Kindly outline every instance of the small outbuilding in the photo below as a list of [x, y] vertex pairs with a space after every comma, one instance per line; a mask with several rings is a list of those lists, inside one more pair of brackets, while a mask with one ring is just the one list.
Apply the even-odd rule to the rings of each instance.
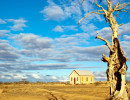
[[94, 76], [92, 72], [91, 71], [83, 70], [73, 70], [71, 74], [70, 75], [70, 84], [85, 84], [94, 83]]

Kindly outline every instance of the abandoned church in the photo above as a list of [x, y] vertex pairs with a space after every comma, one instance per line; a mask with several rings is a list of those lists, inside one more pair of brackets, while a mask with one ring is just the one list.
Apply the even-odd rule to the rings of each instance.
[[83, 70], [73, 70], [71, 74], [70, 75], [70, 84], [83, 84], [94, 83], [94, 76], [92, 72], [91, 71]]

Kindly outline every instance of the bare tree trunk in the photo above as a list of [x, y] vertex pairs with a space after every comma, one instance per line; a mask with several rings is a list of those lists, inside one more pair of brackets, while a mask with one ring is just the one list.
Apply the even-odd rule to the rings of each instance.
[[[102, 57], [103, 56], [102, 62], [103, 61], [108, 63], [108, 68], [106, 72], [107, 74], [107, 80], [109, 81], [110, 85], [110, 91], [111, 99], [114, 100], [129, 100], [128, 97], [128, 90], [125, 79], [125, 75], [127, 70], [127, 66], [126, 63], [127, 59], [124, 54], [119, 42], [118, 37], [119, 34], [117, 33], [118, 27], [122, 25], [123, 24], [119, 25], [118, 24], [116, 20], [113, 15], [113, 12], [118, 11], [127, 12], [128, 9], [126, 8], [124, 9], [125, 6], [130, 5], [130, 3], [125, 3], [121, 4], [117, 3], [118, 4], [113, 7], [115, 8], [112, 8], [112, 4], [111, 0], [106, 0], [107, 2], [107, 10], [104, 9], [101, 5], [96, 3], [96, 6], [100, 9], [96, 11], [93, 11], [88, 14], [79, 21], [78, 24], [85, 18], [92, 13], [94, 13], [100, 15], [104, 15], [105, 19], [109, 21], [110, 26], [112, 30], [112, 32], [111, 45], [110, 45], [108, 40], [98, 35], [98, 31], [96, 38], [97, 38], [104, 41], [108, 47], [110, 51], [109, 57], [106, 57], [103, 53]], [[117, 14], [118, 16], [118, 13]]]
[[113, 13], [112, 4], [111, 0], [107, 0], [108, 4], [108, 6], [107, 4], [108, 8], [106, 12], [103, 8], [102, 8], [105, 14], [105, 16], [104, 16], [109, 22], [111, 26], [112, 31], [111, 46], [107, 40], [101, 37], [97, 34], [97, 38], [102, 40], [106, 42], [106, 44], [110, 50], [110, 52], [109, 57], [106, 57], [103, 53], [103, 60], [104, 62], [108, 62], [108, 68], [106, 72], [107, 74], [107, 78], [110, 84], [110, 91], [111, 99], [114, 100], [129, 100], [128, 97], [126, 87], [125, 75], [126, 73], [127, 67], [126, 63], [127, 59], [124, 55], [123, 51], [121, 47], [118, 39], [118, 35], [117, 30], [119, 26], [112, 13]]
[[118, 34], [117, 35], [117, 30], [119, 26], [117, 22], [113, 16], [112, 13], [112, 2], [109, 0], [108, 1], [108, 16], [106, 16], [111, 26], [112, 31], [112, 35], [111, 44], [112, 51], [110, 51], [109, 59], [108, 64], [108, 68], [107, 72], [108, 80], [110, 83], [110, 90], [111, 98], [114, 100], [129, 100], [128, 97], [126, 89], [126, 85], [125, 76], [127, 68], [127, 67], [126, 63], [127, 59], [124, 55], [123, 51], [121, 47], [117, 36]]

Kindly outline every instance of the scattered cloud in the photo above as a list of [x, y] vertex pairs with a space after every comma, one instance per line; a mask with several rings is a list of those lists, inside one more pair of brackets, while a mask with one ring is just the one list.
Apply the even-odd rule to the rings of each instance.
[[107, 81], [107, 77], [106, 72], [100, 71], [96, 71], [95, 73], [94, 71], [95, 81]]
[[[105, 71], [97, 71], [95, 72], [94, 73], [95, 77], [95, 81], [107, 81], [107, 76]], [[130, 72], [127, 72], [126, 75], [126, 80], [130, 81]]]
[[76, 33], [78, 34], [68, 35], [63, 35], [59, 38], [55, 38], [56, 42], [57, 42], [56, 46], [59, 47], [63, 47], [61, 46], [65, 47], [68, 47], [77, 45], [81, 45], [79, 44], [82, 43], [87, 44], [89, 42], [85, 41], [89, 39], [89, 35], [86, 33]]
[[39, 73], [23, 73], [25, 74], [21, 73], [9, 73], [11, 74], [4, 73], [0, 73], [0, 79], [4, 81], [11, 81], [9, 82], [18, 81], [22, 81], [22, 79], [26, 79], [28, 81], [36, 82], [37, 81], [52, 82], [64, 82], [69, 81], [69, 77], [67, 76], [58, 76], [50, 75], [46, 75]]
[[73, 31], [77, 31], [76, 27], [77, 28], [78, 27], [73, 25], [65, 26], [61, 26], [57, 25], [53, 30], [53, 31], [58, 32], [62, 32], [72, 30]]
[[56, 21], [60, 20], [64, 20], [65, 19], [64, 14], [64, 12], [62, 8], [58, 5], [53, 2], [54, 1], [48, 0], [49, 5], [45, 7], [44, 8], [40, 13], [42, 13], [45, 19], [43, 20], [58, 20]]
[[112, 33], [112, 31], [110, 27], [105, 27], [100, 30], [98, 30], [99, 35], [103, 37], [104, 38], [111, 39]]
[[10, 31], [8, 30], [0, 30], [0, 37], [2, 37], [6, 35], [6, 33], [10, 33]]
[[40, 13], [42, 13], [44, 17], [44, 20], [54, 20], [59, 21], [64, 20], [72, 16], [73, 16], [73, 18], [77, 16], [80, 16], [81, 14], [80, 7], [79, 6], [75, 6], [76, 4], [76, 2], [72, 2], [71, 1], [70, 6], [64, 5], [60, 6], [62, 5], [58, 5], [53, 2], [54, 1], [49, 0], [47, 1], [49, 5], [45, 7], [44, 8]]
[[44, 14], [45, 19], [43, 20], [58, 20], [56, 21], [60, 20], [63, 20], [64, 18], [64, 13], [61, 7], [57, 5], [50, 6], [50, 5], [46, 7], [40, 12]]
[[118, 32], [122, 35], [129, 35], [130, 34], [130, 30], [129, 25], [130, 27], [130, 22], [128, 23], [127, 23], [119, 27]]
[[23, 30], [23, 27], [28, 27], [24, 24], [28, 21], [23, 19], [24, 18], [20, 18], [18, 19], [6, 19], [6, 21], [11, 22], [15, 23], [14, 24], [13, 26], [10, 26], [11, 30], [17, 31], [22, 30]]
[[[130, 26], [130, 23], [127, 23], [119, 27], [119, 29], [118, 29], [118, 33], [120, 33], [121, 35], [124, 35], [123, 38], [128, 40], [129, 36], [126, 36], [130, 34], [130, 28], [129, 27]], [[110, 27], [104, 27], [104, 28], [102, 28], [103, 29], [97, 30], [98, 33], [99, 33], [100, 36], [102, 36], [103, 38], [111, 39], [111, 36], [112, 36], [112, 31]], [[95, 31], [97, 28], [94, 25], [88, 25], [88, 26], [84, 25], [81, 26], [81, 29], [83, 29], [84, 31], [88, 31], [89, 30], [91, 33], [92, 36], [95, 36], [96, 35], [95, 32], [92, 32], [92, 30], [94, 30]], [[92, 26], [92, 28], [91, 27]], [[91, 30], [91, 29], [93, 29]], [[91, 31], [90, 30], [91, 30]]]
[[[44, 20], [51, 20], [62, 21], [66, 19], [71, 18], [77, 22], [83, 17], [91, 11], [95, 10], [93, 8], [93, 3], [92, 5], [91, 0], [83, 1], [85, 2], [81, 5], [80, 3], [78, 4], [79, 1], [77, 0], [72, 1], [74, 2], [70, 2], [70, 4], [64, 4], [66, 3], [60, 4], [59, 5], [54, 2], [55, 1], [48, 0], [47, 3], [48, 1], [48, 6], [44, 7], [44, 9], [40, 12], [43, 14], [44, 18]], [[81, 24], [88, 24], [91, 20], [95, 20], [102, 21], [102, 20], [101, 16], [100, 16], [96, 14], [92, 14], [85, 19], [87, 20], [82, 21]], [[85, 12], [83, 16], [82, 11], [82, 9]]]
[[50, 48], [52, 45], [53, 39], [46, 37], [41, 37], [37, 35], [35, 35], [32, 33], [20, 33], [20, 34], [12, 36], [11, 38], [17, 40], [15, 41], [19, 41], [22, 46], [24, 47], [22, 48], [31, 49], [39, 49], [40, 50], [46, 48]]
[[130, 40], [130, 36], [126, 35], [123, 36], [124, 40]]
[[7, 52], [7, 51], [0, 50], [0, 56], [1, 54], [0, 59], [2, 61], [16, 61], [19, 57], [19, 55], [15, 53], [11, 52]]
[[53, 30], [53, 31], [58, 32], [64, 32], [64, 30], [61, 26], [57, 25]]
[[130, 47], [129, 49], [130, 45], [130, 41], [122, 41], [120, 42], [121, 44], [122, 49], [123, 48], [125, 56], [127, 57], [128, 61], [130, 61]]
[[1, 48], [0, 51], [0, 56], [1, 54], [0, 59], [2, 61], [16, 61], [16, 58], [17, 60], [20, 56], [20, 55], [16, 53], [17, 49], [13, 47], [10, 45], [9, 45], [8, 41], [2, 41], [1, 39], [0, 48]]
[[91, 24], [85, 25], [81, 25], [80, 28], [85, 32], [92, 33], [94, 31], [96, 31], [94, 30], [98, 28], [92, 23]]
[[37, 74], [32, 74], [32, 77], [36, 79], [42, 79], [42, 77], [41, 77]]
[[107, 46], [103, 45], [99, 46], [87, 47], [77, 47], [73, 48], [73, 52], [74, 50], [78, 56], [77, 55], [77, 59], [79, 59], [81, 61], [96, 61], [94, 60], [100, 61], [102, 57], [101, 56], [102, 52], [103, 53], [106, 55], [110, 54], [109, 53], [109, 48], [108, 50]]
[[0, 18], [0, 24], [6, 24], [7, 22], [3, 20]]
[[69, 65], [70, 64], [60, 63], [55, 63], [41, 64], [35, 64], [31, 63], [33, 64], [23, 66], [23, 67], [20, 68], [23, 70], [49, 70], [62, 69], [70, 69], [77, 68]]
[[[70, 80], [69, 77], [70, 76], [58, 76], [50, 75], [46, 75], [43, 73], [0, 73], [0, 78], [2, 82], [2, 80], [5, 81], [13, 81], [11, 82], [16, 81], [22, 81], [22, 79], [26, 79], [27, 81], [31, 81], [35, 82], [37, 81], [52, 82], [66, 82]], [[95, 81], [107, 81], [107, 76], [105, 71], [97, 71], [93, 73], [95, 76]], [[126, 80], [128, 80], [129, 82], [130, 78], [130, 74], [128, 71], [126, 75]]]
[[70, 30], [77, 31], [76, 27], [77, 28], [78, 27], [74, 25], [70, 25], [68, 26], [61, 26], [65, 29], [63, 30]]

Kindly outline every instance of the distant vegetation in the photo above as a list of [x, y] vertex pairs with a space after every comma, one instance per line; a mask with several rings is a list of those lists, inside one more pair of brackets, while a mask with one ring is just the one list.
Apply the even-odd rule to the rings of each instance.
[[40, 81], [32, 82], [24, 80], [20, 81], [16, 81], [12, 82], [4, 82], [0, 81], [0, 84], [6, 84], [4, 85], [15, 84], [49, 84], [47, 83], [52, 84], [69, 84], [69, 82], [44, 82]]
[[[0, 81], [0, 84], [8, 85], [13, 84], [64, 84], [69, 85], [70, 84], [68, 80], [68, 82], [46, 82], [40, 81], [32, 82], [25, 80], [21, 80], [23, 81], [19, 81], [9, 82], [4, 82]], [[97, 85], [104, 84], [108, 84], [108, 82], [106, 81], [97, 81], [93, 84]], [[130, 83], [130, 81], [126, 81], [126, 83]]]

